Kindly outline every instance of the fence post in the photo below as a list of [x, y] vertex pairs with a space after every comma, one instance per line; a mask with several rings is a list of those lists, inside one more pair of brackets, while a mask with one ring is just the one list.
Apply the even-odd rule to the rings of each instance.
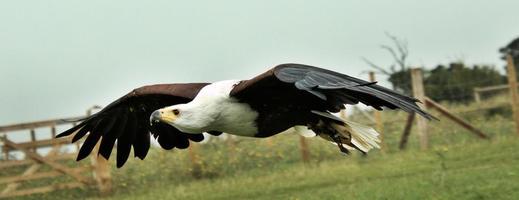
[[415, 113], [410, 113], [407, 118], [405, 127], [402, 135], [401, 138], [400, 142], [399, 147], [400, 150], [404, 150], [406, 147], [411, 130], [415, 117]]
[[[94, 168], [94, 179], [96, 180], [99, 191], [102, 197], [110, 194], [112, 189], [111, 177], [110, 170], [110, 166], [108, 162], [103, 156], [97, 155], [93, 155], [91, 159], [92, 164]], [[100, 142], [98, 142], [98, 143], [95, 147], [93, 152], [98, 152], [100, 144]]]
[[[413, 92], [414, 97], [422, 102], [423, 103], [419, 105], [425, 112], [426, 109], [424, 105], [425, 103], [425, 92], [423, 82], [423, 73], [421, 68], [413, 68], [411, 71], [412, 86]], [[420, 142], [421, 149], [424, 150], [428, 149], [429, 141], [428, 142], [427, 125], [427, 121], [425, 118], [421, 117], [415, 115], [417, 124], [417, 128]]]
[[[102, 156], [97, 155], [101, 141], [100, 139], [99, 141], [94, 148], [92, 152], [91, 159], [91, 163], [94, 169], [93, 171], [94, 175], [94, 179], [96, 180], [98, 189], [102, 197], [110, 194], [112, 190], [112, 183], [111, 179], [110, 166], [107, 159], [106, 159]], [[98, 109], [101, 107], [97, 106], [95, 106], [87, 110], [87, 116], [91, 116], [94, 109]]]
[[479, 93], [480, 88], [479, 87], [475, 87], [473, 90], [473, 93], [474, 99], [476, 103], [480, 103], [481, 101], [480, 91]]
[[198, 145], [194, 142], [189, 141], [190, 143], [189, 147], [188, 148], [188, 153], [190, 160], [192, 168], [192, 176], [195, 178], [201, 178], [202, 176], [202, 170], [201, 165], [200, 158], [198, 154], [197, 148]]
[[[35, 131], [34, 129], [30, 129], [30, 134], [31, 142], [35, 142], [36, 140], [36, 136]], [[34, 147], [30, 149], [31, 151], [36, 152], [37, 148], [38, 147]]]
[[[373, 109], [373, 114], [376, 126], [376, 130], [378, 131], [380, 135], [381, 147], [381, 151], [384, 152], [386, 151], [386, 147], [384, 141], [383, 125], [382, 118], [382, 113], [379, 111], [375, 109]], [[376, 82], [376, 80], [375, 73], [371, 71], [370, 73], [369, 71], [369, 78], [370, 82]]]
[[[0, 141], [0, 143], [2, 146], [2, 150], [4, 155], [4, 159], [5, 161], [9, 160], [9, 148], [6, 147], [4, 143], [3, 145], [3, 142]], [[7, 134], [3, 132], [1, 134], [0, 132], [0, 137], [7, 139]]]
[[519, 97], [517, 87], [517, 81], [516, 70], [515, 69], [513, 57], [509, 54], [506, 56], [507, 60], [508, 81], [511, 100], [511, 104], [514, 116], [514, 118], [516, 129], [516, 134], [519, 134]]
[[310, 153], [308, 149], [308, 145], [305, 137], [301, 135], [299, 135], [300, 144], [300, 148], [302, 159], [304, 163], [308, 163], [310, 159]]
[[306, 138], [302, 135], [301, 131], [304, 131], [298, 128], [299, 127], [294, 127], [294, 130], [297, 135], [299, 135], [299, 139], [300, 147], [301, 158], [304, 163], [308, 163], [310, 160], [310, 152], [308, 148], [308, 144]]
[[51, 128], [51, 138], [55, 138], [56, 134], [56, 127], [54, 124]]
[[[228, 159], [231, 163], [235, 162], [237, 157], [236, 152], [236, 141], [234, 137], [231, 136], [233, 135], [227, 134], [227, 138], [226, 140], [228, 152]], [[267, 141], [267, 145], [272, 145], [268, 143], [270, 141]]]

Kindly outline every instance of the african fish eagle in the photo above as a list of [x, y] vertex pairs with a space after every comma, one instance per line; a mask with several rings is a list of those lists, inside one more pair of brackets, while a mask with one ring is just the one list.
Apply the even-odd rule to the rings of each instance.
[[117, 140], [117, 167], [123, 166], [129, 156], [132, 146], [136, 157], [144, 160], [150, 147], [150, 133], [156, 138], [161, 147], [168, 150], [173, 148], [184, 149], [190, 145], [189, 141], [199, 142], [204, 139], [203, 132], [218, 136], [223, 132], [234, 135], [261, 138], [272, 136], [292, 127], [306, 127], [322, 138], [336, 144], [342, 152], [347, 153], [353, 148], [364, 153], [373, 148], [378, 148], [379, 134], [371, 128], [339, 118], [331, 114], [344, 109], [344, 105], [362, 103], [381, 111], [383, 107], [391, 109], [401, 109], [405, 111], [418, 114], [428, 119], [434, 118], [417, 105], [418, 100], [377, 85], [376, 82], [369, 82], [336, 72], [316, 67], [300, 64], [281, 64], [249, 80], [228, 80], [211, 83], [163, 84], [140, 87], [113, 102], [97, 113], [81, 120], [79, 124], [61, 133], [57, 137], [73, 135], [72, 142], [77, 141], [89, 133], [78, 153], [77, 161], [83, 159], [89, 155], [100, 139], [99, 154], [105, 158], [109, 158], [114, 145]]

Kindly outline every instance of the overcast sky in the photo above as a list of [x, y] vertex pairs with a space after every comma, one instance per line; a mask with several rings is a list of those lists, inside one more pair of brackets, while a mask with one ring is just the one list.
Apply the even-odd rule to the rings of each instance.
[[501, 66], [497, 49], [519, 35], [519, 0], [487, 1], [465, 0], [403, 1], [266, 1], [156, 1], [102, 0], [96, 1], [50, 0], [42, 1], [8, 0], [0, 2], [0, 125], [46, 119], [81, 115], [93, 104], [105, 105], [134, 88], [147, 84], [181, 82], [208, 82], [226, 79], [246, 79], [258, 74], [279, 63], [290, 62], [303, 63], [325, 67], [355, 76], [366, 77], [362, 72], [370, 68], [359, 58], [364, 56], [382, 65], [391, 64], [392, 58], [379, 48], [379, 44], [390, 44], [383, 32], [389, 32], [408, 41], [411, 54], [409, 61], [411, 65], [432, 67], [438, 64], [461, 59], [468, 63], [480, 63]]

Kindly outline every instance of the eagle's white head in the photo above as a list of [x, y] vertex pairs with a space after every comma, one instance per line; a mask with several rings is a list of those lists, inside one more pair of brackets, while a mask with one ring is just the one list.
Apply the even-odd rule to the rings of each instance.
[[165, 123], [170, 125], [185, 133], [200, 133], [208, 131], [207, 129], [214, 120], [213, 118], [207, 115], [202, 115], [206, 112], [201, 112], [200, 107], [195, 104], [188, 103], [186, 104], [179, 104], [163, 108], [155, 111], [151, 114], [150, 119], [150, 123]]

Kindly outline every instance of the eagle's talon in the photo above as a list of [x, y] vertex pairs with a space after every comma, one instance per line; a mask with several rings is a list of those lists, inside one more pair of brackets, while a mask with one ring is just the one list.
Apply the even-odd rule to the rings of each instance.
[[343, 146], [343, 145], [338, 143], [338, 146], [341, 152], [346, 154], [349, 155], [350, 153], [350, 151]]

